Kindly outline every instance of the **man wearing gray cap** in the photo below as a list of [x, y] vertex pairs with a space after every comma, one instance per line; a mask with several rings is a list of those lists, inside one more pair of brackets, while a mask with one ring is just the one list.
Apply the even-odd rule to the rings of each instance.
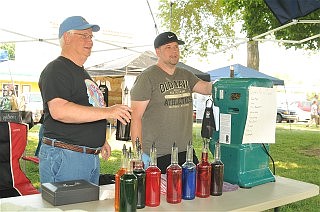
[[[131, 90], [131, 106], [132, 110], [131, 131], [131, 137], [134, 142], [138, 136], [142, 144], [144, 154], [142, 156], [145, 166], [148, 165], [148, 154], [153, 142], [157, 145], [158, 166], [164, 174], [171, 161], [171, 147], [174, 142], [177, 144], [179, 152], [179, 164], [182, 165], [186, 159], [186, 148], [189, 141], [192, 141], [192, 130], [193, 118], [192, 120], [193, 107], [192, 92], [210, 95], [212, 91], [212, 83], [203, 81], [190, 72], [176, 66], [179, 61], [180, 52], [179, 45], [183, 45], [184, 41], [178, 39], [176, 35], [172, 32], [165, 32], [158, 35], [154, 41], [154, 46], [158, 59], [157, 64], [149, 67], [138, 76]], [[194, 154], [194, 163], [198, 162], [197, 158]]]
[[106, 140], [106, 119], [117, 119], [124, 123], [130, 122], [131, 117], [130, 113], [131, 109], [124, 105], [116, 105], [109, 107], [105, 106], [103, 94], [84, 68], [83, 66], [88, 57], [90, 56], [93, 44], [93, 32], [100, 31], [100, 26], [93, 24], [89, 24], [82, 16], [73, 16], [64, 20], [59, 27], [59, 38], [62, 51], [60, 56], [49, 63], [41, 73], [39, 81], [39, 86], [43, 100], [44, 112], [44, 119], [43, 123], [44, 131], [44, 135], [39, 155], [40, 162], [39, 166], [40, 178], [41, 183], [83, 179], [99, 185], [100, 167], [99, 152], [104, 159], [108, 159], [112, 150]]

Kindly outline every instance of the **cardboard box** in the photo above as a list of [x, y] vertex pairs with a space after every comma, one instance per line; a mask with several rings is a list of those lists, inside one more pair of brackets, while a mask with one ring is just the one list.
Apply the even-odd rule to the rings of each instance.
[[91, 201], [99, 200], [99, 186], [91, 183], [84, 180], [71, 180], [73, 181], [68, 181], [53, 183], [44, 183], [41, 185], [42, 193], [42, 198], [44, 199], [53, 205], [56, 206], [75, 203]]

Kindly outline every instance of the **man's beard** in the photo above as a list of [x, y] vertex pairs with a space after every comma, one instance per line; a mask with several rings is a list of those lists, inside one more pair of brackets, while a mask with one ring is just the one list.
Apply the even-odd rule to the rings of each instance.
[[169, 60], [169, 64], [171, 65], [175, 65], [173, 66], [177, 65], [178, 61], [179, 63], [179, 59], [171, 58]]

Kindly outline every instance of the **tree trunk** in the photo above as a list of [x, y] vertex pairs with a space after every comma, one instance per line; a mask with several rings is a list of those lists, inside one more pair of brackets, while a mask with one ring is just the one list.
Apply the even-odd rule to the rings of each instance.
[[259, 71], [259, 53], [258, 42], [256, 41], [249, 41], [247, 44], [247, 67], [252, 68]]

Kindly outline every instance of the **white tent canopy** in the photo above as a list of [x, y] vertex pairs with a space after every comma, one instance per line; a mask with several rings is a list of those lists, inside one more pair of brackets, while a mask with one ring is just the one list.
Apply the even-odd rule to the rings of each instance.
[[[17, 67], [23, 67], [37, 76], [48, 62], [58, 56], [60, 51], [58, 40], [58, 29], [59, 25], [66, 17], [74, 15], [80, 15], [84, 17], [91, 23], [99, 24], [101, 28], [100, 32], [95, 33], [94, 44], [92, 54], [84, 65], [86, 67], [91, 67], [95, 65], [125, 57], [129, 57], [134, 53], [142, 53], [146, 51], [153, 51], [153, 41], [158, 31], [157, 24], [158, 20], [153, 18], [158, 16], [151, 12], [156, 12], [158, 1], [148, 0], [138, 0], [134, 1], [130, 0], [105, 1], [93, 0], [89, 1], [79, 0], [57, 0], [46, 6], [42, 0], [31, 0], [27, 1], [17, 0], [11, 0], [1, 2], [0, 25], [0, 43], [5, 43], [12, 42], [16, 43], [16, 59]], [[278, 28], [255, 37], [253, 39], [259, 41], [265, 41], [265, 37], [271, 33], [297, 23], [303, 23], [301, 20]], [[214, 52], [216, 54], [248, 42], [247, 38], [243, 41]], [[314, 38], [319, 38], [320, 34], [316, 34]], [[293, 41], [296, 42], [304, 42], [302, 41]]]
[[94, 44], [91, 55], [83, 66], [90, 67], [108, 61], [134, 53], [141, 53], [149, 50], [153, 50], [153, 41], [156, 34], [155, 25], [148, 3], [153, 7], [158, 2], [122, 0], [102, 2], [97, 0], [86, 1], [80, 0], [68, 0], [70, 1], [57, 0], [48, 5], [44, 5], [43, 1], [39, 0], [32, 0], [26, 1], [12, 0], [10, 1], [5, 1], [1, 3], [0, 24], [0, 44], [9, 43], [16, 43], [16, 67], [26, 67], [37, 76], [48, 62], [56, 57], [60, 54], [58, 35], [59, 24], [68, 16], [79, 15], [83, 16], [90, 23], [98, 24], [102, 29], [98, 32], [94, 33]]

